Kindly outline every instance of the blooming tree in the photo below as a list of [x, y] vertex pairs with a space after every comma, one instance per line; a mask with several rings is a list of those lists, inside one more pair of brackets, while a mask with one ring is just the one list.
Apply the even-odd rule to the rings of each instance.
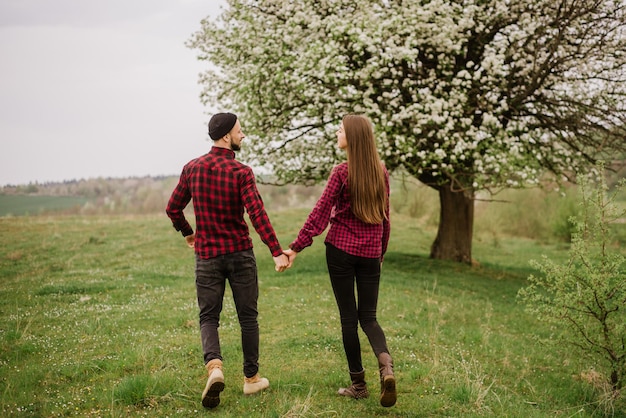
[[228, 0], [228, 6], [216, 20], [204, 20], [187, 45], [199, 51], [199, 58], [212, 64], [201, 77], [203, 102], [237, 112], [251, 140], [246, 144], [250, 162], [271, 168], [279, 182], [304, 182], [325, 179], [333, 165], [346, 158], [335, 148], [335, 131], [344, 113], [363, 113], [373, 121], [382, 158], [390, 170], [401, 169], [440, 192], [440, 225], [430, 256], [470, 263], [475, 195], [476, 191], [533, 185], [546, 170], [565, 180], [593, 168], [595, 161], [625, 150], [626, 36], [626, 6], [622, 0], [281, 0]]

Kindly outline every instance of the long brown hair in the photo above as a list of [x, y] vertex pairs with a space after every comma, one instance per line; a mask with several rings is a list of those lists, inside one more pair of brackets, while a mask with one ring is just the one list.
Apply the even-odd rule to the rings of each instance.
[[350, 114], [343, 117], [343, 123], [347, 145], [348, 171], [348, 186], [350, 194], [351, 208], [355, 216], [364, 222], [370, 224], [381, 224], [386, 217], [387, 194], [384, 171], [376, 147], [372, 124], [366, 116]]

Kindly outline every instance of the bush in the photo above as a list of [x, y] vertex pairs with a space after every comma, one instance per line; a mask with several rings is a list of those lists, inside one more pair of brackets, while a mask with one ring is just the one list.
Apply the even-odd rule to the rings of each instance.
[[603, 399], [613, 399], [618, 398], [626, 376], [626, 274], [623, 267], [625, 259], [619, 248], [612, 246], [613, 241], [611, 225], [625, 215], [626, 211], [617, 207], [614, 202], [616, 194], [625, 186], [626, 182], [622, 180], [615, 191], [608, 195], [606, 181], [602, 179], [596, 187], [589, 189], [590, 183], [583, 180], [581, 187], [581, 218], [572, 218], [572, 223], [575, 227], [568, 259], [564, 264], [558, 264], [545, 257], [539, 262], [531, 262], [542, 274], [528, 277], [530, 285], [520, 290], [518, 295], [527, 305], [527, 310], [537, 315], [539, 319], [555, 324], [560, 333], [558, 341], [574, 347], [590, 358], [604, 374], [610, 393], [603, 393]]

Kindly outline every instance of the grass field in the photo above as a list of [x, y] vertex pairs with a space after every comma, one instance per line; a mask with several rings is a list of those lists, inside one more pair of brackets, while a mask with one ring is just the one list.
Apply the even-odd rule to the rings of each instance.
[[[326, 271], [321, 237], [297, 258], [295, 267], [282, 274], [274, 273], [270, 254], [253, 233], [260, 278], [261, 373], [271, 381], [270, 389], [257, 396], [243, 397], [242, 386], [240, 335], [231, 295], [227, 292], [221, 327], [226, 385], [219, 408], [207, 412], [199, 402], [205, 379], [197, 322], [192, 253], [164, 215], [134, 216], [0, 218], [0, 416], [5, 417], [191, 417], [212, 415], [224, 417], [558, 417], [626, 416], [624, 396], [608, 408], [598, 400], [590, 375], [598, 368], [569, 347], [558, 349], [540, 342], [557, 332], [528, 315], [515, 296], [531, 271], [528, 261], [546, 254], [555, 260], [566, 257], [565, 244], [541, 245], [529, 239], [475, 237], [473, 257], [481, 263], [476, 267], [430, 260], [427, 252], [436, 232], [403, 215], [393, 215], [390, 247], [384, 262], [378, 318], [386, 333], [398, 380], [398, 402], [393, 408], [381, 408], [377, 398], [377, 363], [362, 333], [362, 348], [371, 398], [359, 401], [336, 396], [337, 387], [348, 385], [347, 368], [342, 348], [338, 315]], [[270, 213], [283, 246], [291, 242], [308, 213], [304, 209]]]
[[45, 212], [46, 213], [80, 207], [86, 203], [87, 199], [82, 197], [66, 196], [47, 196], [15, 195], [8, 195], [0, 194], [0, 216], [4, 216], [11, 215], [15, 216], [30, 215], [37, 215]]

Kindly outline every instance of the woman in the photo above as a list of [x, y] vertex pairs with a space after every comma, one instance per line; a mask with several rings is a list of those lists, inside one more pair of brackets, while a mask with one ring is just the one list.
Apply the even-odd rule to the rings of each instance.
[[343, 343], [352, 383], [351, 387], [339, 389], [338, 394], [356, 399], [369, 397], [365, 379], [365, 371], [362, 364], [358, 327], [359, 322], [364, 331], [379, 362], [381, 389], [380, 404], [386, 407], [393, 406], [396, 401], [396, 385], [391, 358], [384, 333], [376, 318], [381, 266], [390, 235], [389, 208], [389, 176], [378, 155], [372, 126], [369, 120], [361, 115], [345, 115], [336, 134], [339, 148], [347, 151], [347, 161], [333, 168], [325, 189], [295, 240], [285, 252], [292, 263], [298, 252], [311, 245], [314, 237], [320, 235], [331, 222], [331, 226], [325, 240], [328, 271], [341, 319]]

